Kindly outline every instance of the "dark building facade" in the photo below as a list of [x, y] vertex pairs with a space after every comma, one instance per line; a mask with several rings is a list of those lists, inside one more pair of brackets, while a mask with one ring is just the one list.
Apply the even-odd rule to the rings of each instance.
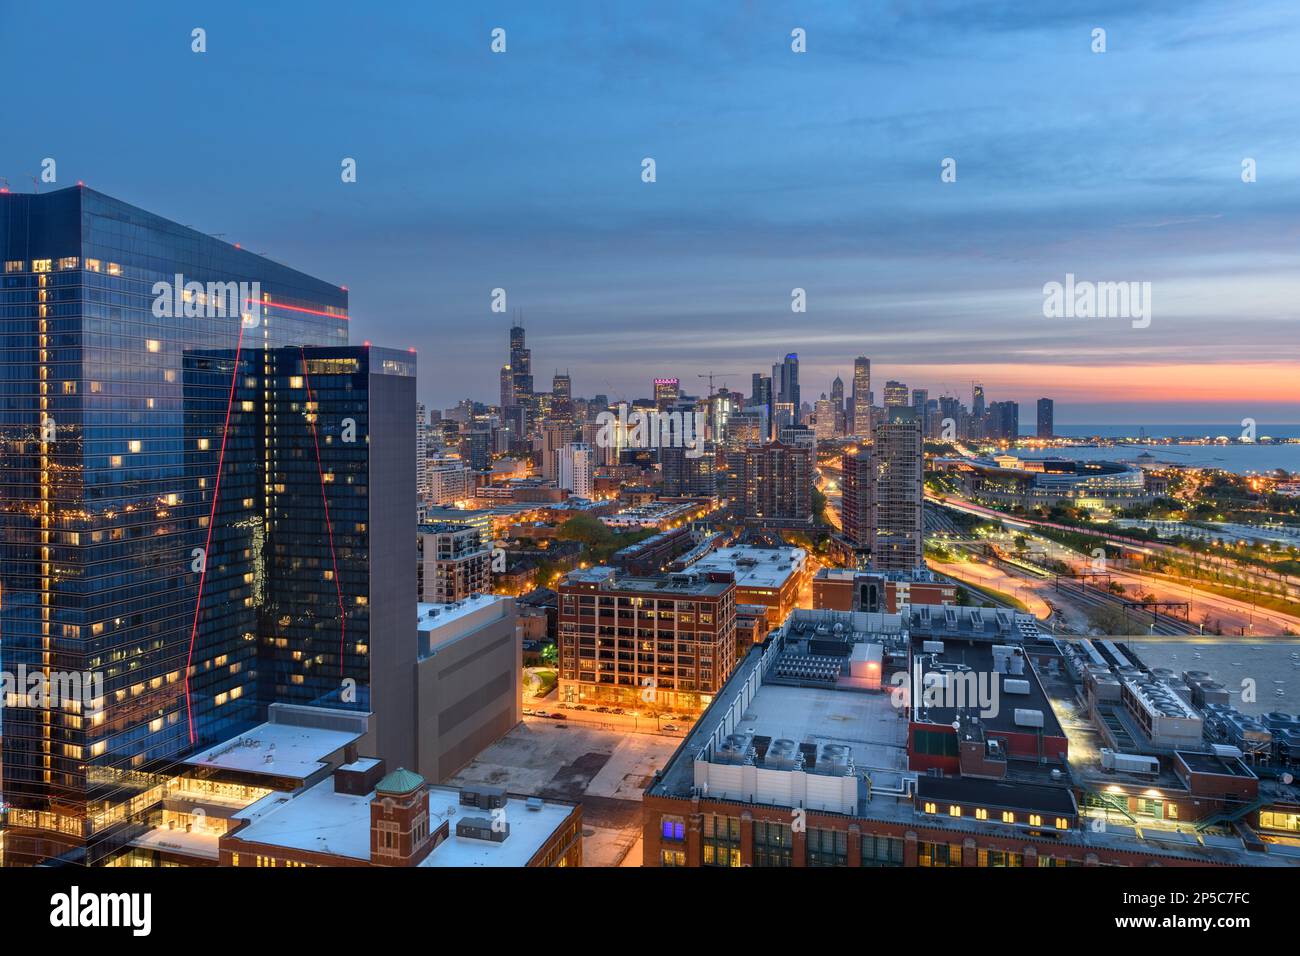
[[768, 527], [802, 527], [811, 525], [813, 519], [811, 496], [814, 474], [814, 451], [812, 447], [791, 445], [774, 442], [763, 446], [746, 449], [744, 465], [744, 516], [747, 523]]
[[1036, 438], [1052, 438], [1054, 434], [1054, 403], [1052, 399], [1046, 398], [1040, 398], [1037, 402]]
[[[407, 544], [391, 572], [370, 566], [378, 542], [410, 529], [415, 467], [409, 424], [414, 407], [414, 356], [347, 348], [347, 292], [92, 190], [78, 187], [41, 195], [0, 194], [0, 389], [0, 670], [83, 675], [93, 694], [77, 701], [24, 700], [4, 712], [3, 793], [9, 806], [6, 863], [28, 863], [63, 854], [82, 862], [97, 863], [129, 838], [132, 817], [148, 802], [159, 772], [196, 747], [217, 742], [260, 720], [270, 699], [364, 708], [385, 651], [368, 645], [370, 632], [407, 634], [415, 579]], [[402, 590], [403, 573], [412, 579], [400, 606], [379, 599]], [[356, 444], [341, 441], [345, 418], [354, 419]], [[398, 502], [391, 515], [376, 505]]]

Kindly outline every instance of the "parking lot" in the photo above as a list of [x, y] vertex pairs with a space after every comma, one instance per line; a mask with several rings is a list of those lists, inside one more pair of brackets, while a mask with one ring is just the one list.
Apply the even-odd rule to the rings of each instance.
[[[662, 768], [680, 743], [678, 735], [663, 733], [638, 733], [630, 728], [633, 721], [645, 724], [648, 719], [586, 711], [557, 711], [566, 714], [566, 720], [529, 716], [498, 742], [484, 750], [469, 766], [448, 781], [448, 786], [483, 785], [503, 787], [512, 792], [582, 803], [584, 827], [584, 866], [634, 866], [640, 863], [641, 823], [641, 794], [656, 769]], [[628, 727], [614, 726], [613, 721], [627, 720]]]

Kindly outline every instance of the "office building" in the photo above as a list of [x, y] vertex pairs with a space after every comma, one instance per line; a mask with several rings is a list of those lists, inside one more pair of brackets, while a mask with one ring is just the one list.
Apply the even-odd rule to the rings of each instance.
[[870, 359], [860, 355], [854, 362], [852, 397], [852, 420], [851, 424], [852, 434], [860, 439], [871, 435], [871, 380]]
[[726, 681], [735, 664], [735, 581], [727, 574], [684, 572], [645, 578], [618, 576], [614, 569], [602, 566], [569, 574], [559, 585], [559, 700], [567, 704], [616, 705], [635, 710], [659, 708], [670, 711], [703, 709]]
[[679, 378], [657, 378], [652, 381], [655, 407], [661, 411], [669, 410], [677, 402], [681, 395]]
[[415, 500], [414, 355], [347, 347], [347, 292], [84, 187], [38, 195], [0, 194], [0, 236], [8, 314], [0, 343], [12, 388], [0, 418], [0, 669], [82, 674], [101, 688], [93, 721], [71, 708], [6, 707], [3, 740], [3, 792], [11, 813], [5, 844], [6, 862], [27, 863], [58, 855], [93, 865], [116, 851], [157, 778], [178, 756], [256, 724], [275, 699], [359, 709], [378, 704], [390, 650], [369, 640], [410, 614], [415, 574], [407, 555]]
[[886, 382], [884, 393], [884, 408], [906, 407], [910, 405], [910, 394], [908, 386], [904, 383], [891, 380]]
[[674, 446], [660, 448], [659, 453], [663, 479], [662, 491], [665, 496], [676, 497], [711, 497], [717, 493], [717, 454], [711, 442], [705, 442], [702, 447], [693, 450]]

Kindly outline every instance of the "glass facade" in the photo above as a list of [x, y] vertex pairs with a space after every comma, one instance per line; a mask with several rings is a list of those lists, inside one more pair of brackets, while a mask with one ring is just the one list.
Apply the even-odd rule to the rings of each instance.
[[[339, 691], [344, 677], [360, 677], [365, 647], [365, 450], [368, 437], [360, 371], [337, 372], [317, 349], [347, 344], [347, 291], [80, 186], [42, 195], [0, 195], [0, 649], [0, 666], [6, 674], [42, 674], [51, 689], [66, 675], [82, 675], [91, 691], [73, 699], [22, 699], [3, 709], [3, 792], [14, 823], [38, 832], [7, 834], [6, 854], [37, 859], [79, 846], [90, 847], [87, 863], [114, 847], [107, 834], [137, 810], [156, 784], [155, 770], [198, 745], [215, 742], [260, 718], [269, 699], [366, 704]], [[337, 417], [357, 418], [359, 448], [342, 444]], [[348, 361], [365, 362], [366, 349], [347, 349]], [[284, 598], [279, 586], [301, 596], [301, 605]], [[236, 283], [238, 300], [221, 291]]]

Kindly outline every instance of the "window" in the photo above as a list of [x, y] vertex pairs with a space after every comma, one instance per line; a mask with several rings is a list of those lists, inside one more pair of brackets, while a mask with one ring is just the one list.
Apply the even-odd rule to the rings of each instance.
[[1067, 818], [1061, 817], [1056, 817], [1055, 824], [1056, 828], [1063, 830], [1069, 828], [1069, 822]]
[[1038, 827], [1042, 825], [1042, 817], [1038, 814], [1029, 814], [1029, 822], [1030, 826]]
[[51, 271], [52, 259], [40, 259], [32, 261], [32, 271], [36, 273], [43, 273]]
[[10, 260], [5, 262], [5, 267], [4, 271], [7, 273], [22, 272], [24, 265], [24, 260]]
[[684, 818], [675, 816], [664, 816], [661, 820], [661, 834], [663, 839], [672, 841], [679, 842], [684, 840]]
[[977, 808], [975, 811], [975, 816], [977, 820], [988, 820], [988, 810], [984, 808]]
[[660, 865], [664, 867], [686, 867], [686, 862], [685, 852], [681, 850], [665, 850], [660, 851]]
[[88, 271], [97, 272], [101, 272], [101, 264], [100, 260], [92, 258], [87, 258], [85, 261], [85, 269]]
[[866, 834], [861, 837], [861, 865], [877, 867], [894, 866], [902, 866], [904, 858], [904, 840], [898, 838], [881, 835]]
[[1003, 811], [1001, 815], [1002, 822], [1010, 824], [1014, 824], [1016, 821], [1014, 812], [1010, 811]]
[[959, 845], [936, 844], [921, 842], [918, 846], [918, 865], [922, 867], [932, 867], [941, 868], [961, 866], [961, 849]]
[[949, 815], [953, 817], [962, 817], [962, 809], [960, 805], [949, 805]]
[[791, 827], [787, 824], [771, 821], [754, 821], [754, 866], [759, 867], [788, 867], [792, 865], [792, 842]]
[[703, 864], [707, 866], [736, 867], [741, 866], [740, 851], [740, 821], [738, 817], [731, 817], [712, 814], [706, 814], [703, 819]]
[[847, 866], [847, 832], [843, 830], [808, 828], [807, 833], [807, 862], [809, 866], [826, 867], [840, 867]]
[[937, 807], [936, 803], [932, 802], [926, 802], [924, 805], [924, 812], [928, 814], [933, 814], [937, 813]]

